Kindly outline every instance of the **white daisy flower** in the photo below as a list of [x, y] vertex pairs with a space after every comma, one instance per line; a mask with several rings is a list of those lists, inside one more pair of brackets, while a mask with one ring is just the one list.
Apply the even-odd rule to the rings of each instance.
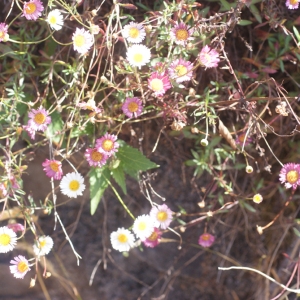
[[168, 227], [172, 220], [172, 212], [168, 207], [168, 206], [164, 204], [162, 205], [153, 207], [150, 212], [150, 216], [154, 219], [154, 223], [156, 227], [162, 227], [160, 228], [165, 229]]
[[134, 243], [135, 239], [133, 234], [128, 230], [123, 228], [119, 228], [118, 230], [111, 233], [110, 238], [112, 246], [115, 250], [117, 250], [121, 252], [128, 251], [134, 246]]
[[77, 198], [78, 195], [82, 195], [82, 193], [85, 189], [84, 179], [81, 174], [80, 174], [76, 172], [72, 172], [74, 173], [69, 173], [65, 175], [62, 179], [60, 183], [60, 187], [62, 194], [63, 194], [71, 198]]
[[17, 242], [17, 236], [15, 232], [11, 229], [5, 226], [4, 227], [0, 227], [0, 253], [6, 253], [13, 250]]
[[152, 233], [154, 230], [154, 219], [148, 215], [142, 215], [138, 217], [137, 217], [135, 221], [134, 222], [132, 230], [133, 230], [137, 237], [141, 239], [143, 241], [149, 237]]
[[131, 66], [140, 67], [145, 65], [150, 61], [151, 55], [150, 49], [143, 45], [139, 44], [135, 45], [133, 45], [128, 48], [127, 51], [127, 58]]
[[36, 256], [42, 256], [46, 255], [50, 252], [52, 248], [54, 243], [52, 238], [49, 236], [40, 236], [33, 246], [33, 249]]
[[54, 9], [48, 13], [47, 20], [48, 23], [53, 30], [60, 30], [62, 27], [64, 22], [63, 21], [63, 16], [59, 10], [58, 9]]
[[81, 54], [83, 54], [89, 51], [92, 46], [94, 42], [94, 39], [92, 34], [88, 31], [82, 28], [83, 29], [76, 28], [76, 30], [73, 35], [72, 38], [73, 42], [74, 50], [78, 51]]
[[127, 42], [136, 43], [141, 43], [144, 39], [146, 35], [145, 29], [144, 29], [143, 25], [138, 23], [132, 22], [128, 23], [130, 24], [125, 25], [122, 31], [122, 35], [129, 41]]

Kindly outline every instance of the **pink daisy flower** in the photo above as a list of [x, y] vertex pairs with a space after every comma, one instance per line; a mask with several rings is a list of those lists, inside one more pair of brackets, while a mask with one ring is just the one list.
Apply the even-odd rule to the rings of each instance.
[[143, 244], [147, 247], [153, 248], [157, 246], [160, 242], [160, 240], [162, 233], [159, 229], [155, 228], [154, 229], [154, 230], [150, 236], [143, 241]]
[[0, 199], [1, 199], [5, 198], [8, 194], [8, 192], [7, 188], [6, 183], [0, 183]]
[[10, 267], [10, 272], [15, 276], [13, 277], [18, 278], [23, 279], [27, 272], [31, 270], [29, 266], [28, 260], [27, 260], [24, 256], [20, 255], [13, 258], [15, 259], [10, 261], [10, 262], [12, 265]]
[[8, 228], [13, 230], [15, 233], [21, 231], [22, 233], [25, 229], [23, 225], [19, 223], [12, 223], [7, 225]]
[[95, 148], [87, 148], [85, 154], [85, 156], [90, 166], [101, 167], [106, 164], [108, 157], [106, 154], [100, 152]]
[[117, 136], [110, 134], [106, 133], [104, 136], [96, 140], [96, 147], [97, 151], [106, 155], [109, 157], [111, 156], [118, 151], [119, 144], [116, 142], [117, 138]]
[[82, 28], [83, 29], [76, 28], [76, 31], [74, 32], [72, 37], [74, 49], [75, 50], [81, 54], [88, 52], [94, 43], [93, 35], [88, 31]]
[[5, 41], [7, 39], [8, 33], [8, 25], [7, 25], [4, 23], [0, 23], [0, 42]]
[[299, 5], [299, 0], [287, 0], [286, 3], [286, 7], [289, 9], [297, 9]]
[[168, 75], [165, 73], [163, 73], [153, 72], [148, 80], [148, 87], [152, 90], [154, 91], [155, 96], [163, 96], [167, 90], [171, 88], [171, 84]]
[[31, 110], [28, 115], [29, 118], [28, 125], [29, 126], [35, 131], [45, 131], [50, 123], [51, 123], [51, 118], [48, 114], [48, 113], [44, 108], [40, 107], [40, 108], [36, 110], [34, 109]]
[[27, 20], [36, 20], [41, 16], [42, 12], [44, 9], [42, 2], [39, 0], [31, 0], [28, 2], [24, 2], [23, 10], [23, 14], [20, 16], [24, 16]]
[[206, 248], [211, 246], [214, 242], [215, 241], [215, 237], [212, 235], [208, 233], [203, 233], [205, 234], [200, 235], [198, 242], [199, 245]]
[[199, 55], [199, 59], [201, 64], [207, 68], [217, 67], [219, 62], [220, 62], [219, 55], [217, 51], [213, 49], [206, 45], [201, 51]]
[[246, 139], [246, 132], [244, 132], [239, 134], [238, 134], [235, 141], [236, 143], [237, 144], [241, 146], [245, 145], [243, 146], [245, 146], [249, 145], [252, 141], [252, 137], [251, 139], [248, 135]]
[[155, 227], [159, 227], [163, 229], [165, 229], [168, 227], [172, 220], [172, 212], [165, 203], [164, 205], [157, 206], [153, 206], [149, 214], [152, 219], [153, 217]]
[[170, 34], [172, 39], [174, 40], [176, 44], [181, 45], [186, 45], [188, 41], [194, 39], [190, 36], [192, 36], [194, 30], [192, 29], [188, 29], [187, 25], [185, 23], [181, 22], [181, 23], [172, 28]]
[[190, 81], [192, 77], [193, 73], [193, 64], [190, 62], [180, 58], [171, 63], [168, 69], [169, 74], [171, 79], [175, 79], [176, 82], [179, 83], [186, 81]]
[[53, 178], [56, 180], [60, 180], [62, 177], [63, 173], [62, 168], [62, 164], [60, 161], [54, 160], [50, 160], [46, 159], [45, 162], [42, 163], [43, 169], [48, 177]]
[[122, 106], [123, 113], [130, 118], [137, 117], [142, 113], [143, 107], [142, 102], [139, 98], [135, 97], [131, 98], [126, 98], [126, 99]]
[[35, 139], [35, 135], [36, 131], [30, 126], [28, 125], [24, 125], [22, 126], [24, 130], [26, 130], [31, 139], [33, 140]]
[[286, 163], [281, 170], [279, 175], [279, 179], [282, 184], [284, 183], [286, 188], [291, 188], [291, 187], [295, 190], [300, 183], [300, 166], [299, 164], [291, 163]]

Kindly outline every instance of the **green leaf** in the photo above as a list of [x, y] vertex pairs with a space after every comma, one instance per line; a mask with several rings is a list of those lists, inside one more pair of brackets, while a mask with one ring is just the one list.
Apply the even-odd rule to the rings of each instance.
[[119, 167], [111, 170], [112, 177], [114, 178], [114, 179], [122, 189], [125, 195], [127, 193], [126, 189], [126, 185], [124, 171], [122, 167], [120, 165]]
[[238, 25], [242, 26], [246, 26], [252, 24], [252, 21], [246, 20], [240, 20], [238, 24]]
[[251, 5], [249, 8], [249, 9], [259, 23], [263, 23], [262, 22], [261, 14], [255, 5]]
[[298, 45], [300, 42], [300, 36], [299, 32], [295, 26], [293, 26], [293, 30], [296, 37], [298, 41]]
[[242, 201], [240, 202], [241, 206], [245, 208], [251, 212], [255, 212], [254, 213], [256, 212], [255, 208], [254, 208], [249, 204], [246, 202]]
[[297, 235], [299, 237], [300, 237], [300, 233], [298, 229], [294, 228], [293, 229], [293, 230], [296, 236]]
[[110, 177], [110, 171], [106, 168], [99, 168], [95, 167], [97, 168], [92, 168], [90, 172], [89, 173], [90, 193], [91, 201], [91, 214], [92, 216], [95, 212], [100, 202], [101, 198], [104, 193], [104, 192], [108, 186], [108, 181]]
[[145, 171], [150, 169], [160, 167], [146, 157], [138, 150], [137, 149], [127, 145], [123, 145], [125, 146], [119, 148], [118, 152], [116, 154], [117, 158], [121, 161], [120, 165], [126, 172], [127, 174], [127, 170], [138, 171]]
[[62, 135], [57, 133], [62, 130], [63, 126], [63, 122], [61, 116], [57, 111], [56, 113], [56, 111], [51, 114], [51, 122], [48, 127], [46, 133], [47, 137], [52, 138], [52, 140], [54, 143], [58, 143], [60, 140], [61, 136]]

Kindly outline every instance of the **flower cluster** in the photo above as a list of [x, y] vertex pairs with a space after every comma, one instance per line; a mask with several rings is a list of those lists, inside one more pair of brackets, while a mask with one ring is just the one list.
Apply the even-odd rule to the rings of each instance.
[[[158, 245], [160, 241], [162, 233], [158, 228], [164, 229], [168, 228], [172, 220], [172, 212], [167, 205], [163, 204], [163, 205], [153, 207], [148, 215], [142, 215], [137, 217], [133, 223], [132, 230], [137, 238], [141, 240], [146, 247], [150, 247], [152, 248]], [[121, 252], [128, 251], [133, 247], [135, 243], [135, 239], [133, 234], [128, 229], [120, 228], [116, 231], [111, 233], [110, 239], [113, 248]]]

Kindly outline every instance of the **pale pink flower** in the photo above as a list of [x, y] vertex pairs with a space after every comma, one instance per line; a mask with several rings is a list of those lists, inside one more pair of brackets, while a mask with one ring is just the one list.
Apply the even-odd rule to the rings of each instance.
[[181, 45], [186, 45], [188, 41], [194, 39], [190, 36], [192, 36], [194, 30], [191, 28], [192, 29], [188, 29], [187, 25], [185, 23], [181, 22], [180, 24], [176, 25], [172, 28], [170, 33], [171, 37], [175, 42], [176, 44]]
[[284, 183], [286, 188], [291, 188], [291, 187], [295, 190], [300, 183], [300, 166], [299, 164], [291, 163], [286, 163], [281, 170], [279, 175], [279, 179], [282, 184]]
[[46, 173], [47, 176], [56, 180], [60, 180], [63, 174], [62, 168], [62, 164], [60, 161], [54, 160], [50, 160], [46, 159], [45, 162], [42, 163], [43, 169]]
[[171, 88], [171, 84], [168, 75], [165, 73], [163, 73], [153, 72], [149, 78], [148, 81], [148, 87], [152, 90], [154, 91], [155, 96], [163, 96], [167, 90]]
[[207, 68], [217, 67], [220, 61], [218, 52], [214, 49], [211, 49], [207, 44], [201, 51], [199, 55], [199, 59], [201, 64]]
[[160, 242], [160, 240], [162, 233], [159, 229], [155, 228], [154, 229], [154, 230], [150, 236], [143, 241], [143, 244], [147, 247], [153, 248], [157, 246]]
[[28, 125], [24, 125], [22, 126], [24, 130], [26, 130], [31, 139], [33, 140], [35, 139], [35, 135], [36, 131], [30, 126]]
[[31, 270], [29, 266], [28, 260], [27, 260], [24, 256], [20, 255], [13, 258], [15, 259], [10, 261], [10, 262], [12, 265], [10, 267], [10, 272], [15, 276], [13, 277], [18, 278], [23, 279], [27, 272]]
[[193, 73], [193, 64], [190, 62], [180, 58], [181, 59], [177, 59], [171, 63], [168, 69], [169, 74], [171, 79], [175, 79], [176, 82], [179, 83], [186, 81], [190, 81], [192, 77]]
[[238, 134], [235, 141], [237, 145], [244, 146], [242, 145], [246, 146], [249, 145], [252, 141], [252, 137], [251, 139], [248, 135], [246, 139], [246, 132], [244, 132], [239, 134]]
[[5, 198], [8, 194], [7, 186], [6, 183], [0, 183], [0, 199], [1, 199]]
[[163, 204], [159, 206], [153, 206], [149, 214], [150, 216], [154, 221], [154, 223], [155, 227], [159, 227], [163, 229], [165, 229], [169, 226], [172, 221], [172, 212], [166, 204]]
[[97, 151], [106, 155], [109, 157], [111, 156], [118, 151], [119, 145], [117, 141], [117, 136], [114, 136], [116, 135], [106, 133], [104, 136], [96, 140], [96, 147]]
[[85, 152], [85, 156], [90, 166], [102, 167], [102, 166], [106, 164], [108, 157], [106, 154], [100, 152], [95, 148], [87, 148]]
[[142, 101], [138, 98], [136, 97], [132, 97], [134, 98], [126, 98], [126, 99], [122, 106], [123, 113], [130, 118], [137, 117], [142, 113], [143, 109]]
[[0, 23], [0, 42], [5, 41], [7, 39], [8, 33], [8, 25], [4, 23]]
[[49, 116], [47, 111], [42, 107], [40, 107], [40, 108], [36, 110], [34, 109], [31, 110], [28, 115], [29, 119], [28, 124], [28, 126], [30, 126], [32, 130], [37, 131], [45, 131], [50, 123], [51, 123], [51, 117]]
[[198, 244], [202, 246], [203, 247], [207, 248], [211, 246], [214, 242], [215, 241], [215, 237], [212, 235], [208, 233], [203, 233], [205, 234], [200, 235], [198, 242]]
[[6, 226], [11, 229], [15, 232], [15, 233], [20, 231], [23, 232], [24, 232], [25, 229], [23, 225], [19, 223], [11, 223]]
[[143, 25], [138, 23], [132, 22], [128, 23], [130, 24], [125, 25], [122, 31], [122, 34], [129, 42], [134, 43], [141, 43], [144, 39], [146, 35], [146, 33]]
[[299, 0], [287, 0], [286, 3], [286, 7], [289, 9], [297, 9], [299, 6]]
[[74, 32], [72, 37], [74, 49], [75, 50], [81, 54], [88, 52], [94, 43], [94, 39], [92, 34], [88, 31], [82, 28], [83, 29], [76, 28], [76, 31]]
[[23, 10], [23, 14], [20, 16], [24, 16], [27, 20], [36, 20], [41, 16], [42, 12], [44, 9], [42, 2], [39, 0], [31, 0], [28, 2], [24, 2]]

